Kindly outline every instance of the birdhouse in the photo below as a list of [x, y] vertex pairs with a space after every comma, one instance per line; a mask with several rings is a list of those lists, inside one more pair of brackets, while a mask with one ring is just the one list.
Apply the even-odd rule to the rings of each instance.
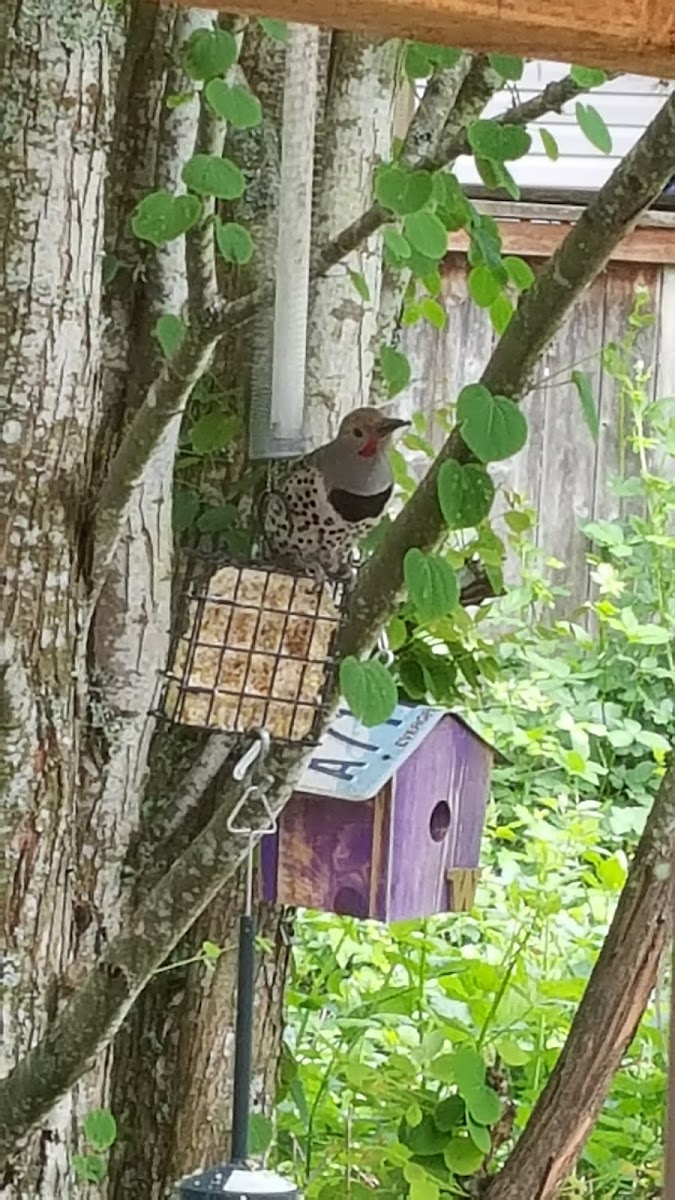
[[247, 733], [264, 728], [277, 742], [316, 745], [335, 670], [333, 647], [345, 600], [344, 584], [326, 579], [319, 587], [313, 579], [258, 562], [247, 564], [200, 562], [185, 599], [183, 628], [174, 630], [158, 713], [173, 722], [212, 731]]
[[430, 707], [399, 705], [388, 722], [374, 729], [365, 729], [343, 708], [325, 734], [280, 819], [277, 833], [263, 839], [261, 846], [261, 893], [266, 901], [385, 921], [419, 918], [439, 912], [468, 910], [472, 905], [479, 873], [478, 863], [494, 750], [455, 715]]

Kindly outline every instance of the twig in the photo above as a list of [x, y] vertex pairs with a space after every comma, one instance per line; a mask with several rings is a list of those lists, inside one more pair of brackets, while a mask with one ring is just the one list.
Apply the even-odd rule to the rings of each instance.
[[[204, 197], [202, 201], [203, 209], [201, 220], [186, 234], [186, 268], [189, 310], [192, 320], [205, 311], [216, 301], [217, 293], [216, 261], [213, 223], [216, 210], [216, 200], [212, 197]], [[225, 139], [226, 126], [224, 121], [220, 120], [207, 102], [203, 88], [199, 96], [200, 109], [194, 153], [222, 157]]]

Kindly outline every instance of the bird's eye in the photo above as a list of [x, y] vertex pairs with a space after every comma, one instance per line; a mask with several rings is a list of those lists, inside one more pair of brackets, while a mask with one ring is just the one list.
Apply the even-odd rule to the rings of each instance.
[[355, 428], [353, 431], [355, 437], [360, 438], [363, 436], [363, 431], [359, 428]]

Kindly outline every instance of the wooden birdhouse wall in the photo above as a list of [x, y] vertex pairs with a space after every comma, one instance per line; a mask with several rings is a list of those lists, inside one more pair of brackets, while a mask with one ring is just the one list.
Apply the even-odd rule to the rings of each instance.
[[[420, 739], [414, 720], [394, 745], [404, 756], [406, 737], [417, 742], [416, 748], [394, 768], [394, 761], [375, 796], [358, 799], [296, 791], [282, 815], [277, 836], [263, 839], [261, 863], [262, 895], [269, 901], [388, 921], [416, 918], [463, 907], [467, 891], [449, 886], [449, 872], [459, 868], [471, 872], [478, 866], [481, 836], [488, 794], [493, 750], [452, 715], [445, 715]], [[338, 761], [319, 757], [317, 761], [339, 769]], [[381, 761], [394, 757], [381, 753]], [[322, 744], [318, 756], [327, 752]]]

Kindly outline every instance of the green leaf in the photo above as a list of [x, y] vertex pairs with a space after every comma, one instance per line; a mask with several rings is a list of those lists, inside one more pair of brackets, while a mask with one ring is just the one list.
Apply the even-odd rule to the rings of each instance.
[[203, 958], [211, 962], [217, 962], [222, 955], [223, 949], [212, 941], [207, 940], [202, 943], [201, 951]]
[[524, 60], [520, 57], [512, 55], [498, 54], [489, 54], [490, 66], [505, 80], [519, 81], [522, 77], [524, 68]]
[[417, 1125], [410, 1126], [405, 1119], [401, 1123], [398, 1133], [399, 1140], [411, 1150], [416, 1155], [422, 1157], [429, 1157], [442, 1152], [448, 1141], [448, 1134], [438, 1129], [430, 1115], [425, 1114]]
[[548, 158], [552, 161], [557, 161], [560, 153], [557, 141], [553, 135], [546, 128], [540, 128], [539, 133], [543, 146], [545, 152]]
[[182, 343], [187, 332], [187, 327], [180, 317], [173, 314], [163, 314], [156, 322], [153, 330], [153, 334], [159, 343], [165, 357], [169, 360], [176, 352]]
[[571, 377], [580, 399], [584, 419], [594, 441], [597, 442], [599, 434], [599, 414], [594, 399], [589, 377], [584, 371], [574, 370]]
[[198, 529], [204, 533], [218, 533], [231, 528], [239, 521], [239, 512], [235, 505], [229, 504], [222, 504], [206, 509], [200, 516], [197, 522]]
[[484, 1125], [478, 1124], [467, 1113], [467, 1128], [472, 1141], [476, 1147], [480, 1150], [483, 1155], [489, 1153], [492, 1144], [489, 1131]]
[[131, 219], [132, 230], [136, 237], [158, 247], [186, 232], [198, 221], [202, 213], [202, 203], [196, 196], [186, 195], [175, 197], [164, 191], [159, 191], [150, 194], [140, 201], [133, 213]]
[[247, 229], [240, 224], [233, 222], [224, 223], [217, 217], [215, 227], [217, 245], [221, 255], [225, 261], [241, 265], [248, 263], [252, 258], [254, 251], [254, 243]]
[[454, 571], [446, 560], [437, 555], [426, 554], [416, 548], [411, 548], [406, 554], [404, 560], [404, 577], [409, 597], [415, 608], [420, 621], [425, 624], [446, 615], [455, 608], [459, 601], [459, 585]]
[[607, 73], [601, 69], [585, 67], [586, 66], [573, 65], [570, 69], [570, 75], [576, 84], [585, 89], [597, 87], [604, 83], [607, 79]]
[[411, 255], [411, 248], [409, 243], [403, 235], [393, 226], [389, 225], [384, 225], [382, 232], [383, 243], [391, 255], [396, 259], [409, 259]]
[[83, 1126], [86, 1139], [89, 1145], [95, 1150], [102, 1152], [108, 1150], [115, 1142], [117, 1135], [117, 1127], [115, 1118], [108, 1110], [100, 1109], [88, 1113], [84, 1119]]
[[192, 191], [202, 195], [214, 196], [221, 199], [232, 200], [241, 197], [245, 189], [244, 177], [238, 167], [228, 159], [216, 155], [196, 154], [184, 165], [181, 177], [186, 186]]
[[262, 1113], [256, 1112], [251, 1114], [249, 1126], [249, 1136], [250, 1142], [249, 1149], [251, 1154], [255, 1156], [263, 1155], [268, 1149], [272, 1141], [273, 1133], [273, 1124], [271, 1118]]
[[479, 264], [471, 269], [468, 278], [468, 288], [470, 296], [476, 305], [481, 308], [489, 308], [496, 299], [500, 293], [501, 287], [491, 271], [485, 264]]
[[202, 415], [191, 428], [190, 435], [193, 451], [199, 455], [211, 453], [221, 450], [229, 444], [237, 430], [239, 422], [236, 417], [215, 410]]
[[413, 1101], [408, 1107], [405, 1114], [405, 1121], [408, 1127], [413, 1128], [420, 1124], [423, 1118], [423, 1113], [418, 1101]]
[[501, 163], [521, 158], [531, 149], [532, 138], [525, 129], [517, 125], [500, 125], [495, 120], [479, 119], [470, 125], [468, 131], [469, 142], [475, 155]]
[[221, 79], [217, 78], [209, 81], [206, 86], [205, 93], [206, 100], [217, 115], [226, 120], [236, 128], [247, 129], [255, 127], [262, 122], [262, 110], [259, 99], [247, 88], [241, 85], [228, 85]]
[[394, 679], [383, 663], [376, 659], [361, 662], [353, 656], [347, 656], [340, 665], [340, 685], [342, 693], [354, 716], [368, 728], [374, 727], [388, 720], [396, 706], [398, 697]]
[[451, 459], [441, 465], [438, 477], [438, 497], [443, 516], [450, 529], [461, 529], [477, 526], [489, 513], [494, 497], [494, 485], [490, 477], [483, 467], [473, 464], [462, 465]]
[[505, 459], [518, 452], [525, 444], [527, 437], [527, 422], [519, 406], [512, 400], [499, 396], [495, 397], [482, 385], [469, 385], [461, 391], [457, 404], [457, 419], [460, 425], [460, 433], [467, 445], [483, 463]]
[[174, 110], [191, 101], [194, 97], [196, 93], [193, 91], [185, 91], [183, 92], [175, 93], [168, 95], [165, 102], [167, 109]]
[[453, 1053], [453, 1062], [455, 1078], [461, 1095], [465, 1096], [465, 1090], [474, 1087], [483, 1086], [484, 1084], [486, 1070], [485, 1063], [480, 1053], [470, 1045], [462, 1045]]
[[445, 226], [434, 213], [423, 211], [412, 213], [406, 216], [404, 222], [404, 234], [409, 244], [420, 253], [433, 260], [438, 260], [445, 256], [447, 249], [447, 232]]
[[196, 521], [201, 505], [199, 496], [192, 489], [179, 488], [174, 491], [173, 514], [173, 527], [176, 532], [182, 532], [193, 527]]
[[406, 46], [404, 56], [404, 70], [407, 76], [413, 80], [420, 78], [424, 78], [431, 74], [433, 68], [433, 64], [425, 46], [412, 42]]
[[440, 1102], [437, 1106], [433, 1115], [434, 1121], [440, 1130], [447, 1132], [464, 1122], [465, 1116], [465, 1102], [458, 1094], [453, 1094]]
[[513, 306], [507, 296], [500, 294], [490, 307], [490, 316], [491, 322], [497, 333], [501, 336], [507, 327], [513, 315]]
[[481, 1166], [484, 1157], [482, 1153], [475, 1145], [469, 1137], [460, 1136], [452, 1139], [451, 1144], [444, 1149], [444, 1160], [449, 1170], [457, 1175], [466, 1176], [475, 1174]]
[[575, 111], [578, 123], [582, 131], [592, 145], [605, 154], [609, 154], [612, 149], [612, 138], [609, 130], [601, 114], [592, 106], [577, 102]]
[[286, 21], [280, 19], [259, 17], [261, 18], [257, 18], [258, 23], [268, 37], [277, 42], [284, 43], [288, 40], [288, 26]]
[[411, 1182], [409, 1192], [409, 1200], [439, 1200], [440, 1194], [440, 1189], [438, 1184], [428, 1176], [425, 1178], [419, 1178]]
[[217, 29], [212, 30], [201, 29], [194, 32], [187, 41], [183, 53], [183, 61], [186, 71], [193, 79], [206, 81], [225, 73], [233, 66], [237, 59], [237, 47], [235, 39], [228, 31]]
[[420, 304], [420, 312], [424, 319], [437, 329], [441, 329], [445, 328], [446, 322], [446, 313], [442, 306], [436, 301], [429, 297], [425, 297]]
[[380, 351], [380, 360], [383, 377], [388, 385], [388, 393], [391, 398], [404, 389], [410, 381], [411, 373], [409, 361], [403, 353], [389, 346], [381, 346]]
[[102, 268], [102, 281], [105, 286], [111, 284], [125, 264], [113, 254], [106, 254], [103, 259]]
[[361, 298], [366, 302], [370, 302], [370, 291], [366, 280], [363, 274], [349, 270], [348, 273], [350, 280]]
[[500, 1057], [506, 1065], [516, 1067], [524, 1065], [529, 1061], [532, 1056], [532, 1052], [525, 1049], [512, 1039], [506, 1037], [499, 1040], [496, 1045], [496, 1049]]
[[85, 1155], [73, 1155], [73, 1169], [76, 1178], [83, 1182], [96, 1184], [100, 1183], [105, 1179], [107, 1171], [105, 1160], [98, 1155], [94, 1154], [89, 1154]]
[[476, 1123], [483, 1125], [491, 1125], [498, 1121], [502, 1110], [500, 1098], [494, 1090], [485, 1083], [473, 1084], [465, 1088], [460, 1086], [460, 1090], [466, 1103], [467, 1111]]
[[386, 208], [402, 216], [416, 212], [426, 205], [432, 195], [433, 181], [430, 172], [424, 170], [410, 171], [395, 163], [379, 166], [375, 176], [375, 194], [378, 201]]
[[510, 279], [520, 291], [528, 290], [533, 284], [535, 279], [534, 272], [527, 262], [521, 258], [516, 256], [506, 256], [503, 261]]

